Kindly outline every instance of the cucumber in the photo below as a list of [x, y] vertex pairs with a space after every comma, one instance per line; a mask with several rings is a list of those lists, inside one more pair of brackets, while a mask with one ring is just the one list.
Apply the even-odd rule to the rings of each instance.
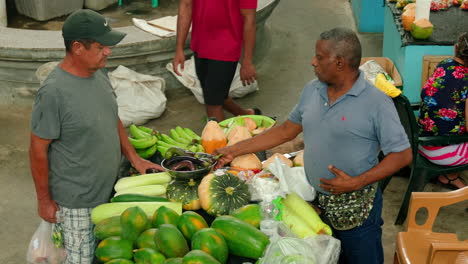
[[116, 196], [111, 199], [111, 203], [120, 202], [168, 202], [170, 201], [166, 198], [162, 197], [157, 197], [139, 194], [121, 194], [123, 195]]

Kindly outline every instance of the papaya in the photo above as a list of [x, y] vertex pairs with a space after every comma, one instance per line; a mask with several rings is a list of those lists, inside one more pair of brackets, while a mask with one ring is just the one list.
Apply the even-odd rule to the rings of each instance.
[[232, 216], [245, 222], [250, 224], [255, 227], [258, 228], [260, 227], [260, 223], [262, 219], [261, 207], [257, 204], [248, 204], [244, 206], [235, 210], [235, 211], [231, 213], [231, 217]]
[[179, 218], [177, 225], [177, 227], [181, 232], [187, 240], [191, 240], [193, 235], [198, 231], [204, 228], [205, 228], [209, 227], [206, 221], [202, 216], [195, 212], [191, 211], [185, 211]]
[[247, 223], [232, 216], [224, 215], [216, 218], [212, 223], [211, 227], [223, 236], [226, 241], [230, 253], [234, 255], [256, 259], [260, 258], [269, 243], [269, 238], [264, 233]]
[[161, 225], [164, 224], [168, 224], [177, 225], [178, 220], [180, 215], [177, 212], [170, 208], [163, 206], [161, 206], [161, 207], [157, 209], [153, 215], [152, 220], [152, 224], [151, 222], [152, 227], [157, 228]]
[[224, 264], [227, 262], [229, 251], [225, 240], [222, 235], [221, 235], [215, 230], [211, 228], [206, 228], [199, 231], [194, 234], [191, 242], [191, 246], [192, 250], [197, 250], [195, 249], [201, 250], [207, 253], [212, 256], [221, 263]]
[[110, 261], [114, 259], [126, 259], [131, 260], [133, 255], [132, 253], [133, 247], [132, 242], [118, 237], [110, 237], [101, 241], [98, 245], [95, 251], [96, 257], [102, 262], [106, 262]]
[[107, 264], [134, 264], [134, 262], [130, 260], [124, 259], [114, 259], [112, 260], [104, 263]]
[[163, 263], [164, 264], [183, 264], [183, 258], [168, 258], [170, 259], [166, 259]]
[[135, 264], [161, 264], [167, 259], [164, 255], [157, 251], [153, 249], [149, 248], [142, 248], [134, 251], [134, 258]]
[[120, 216], [114, 216], [105, 219], [97, 223], [94, 228], [94, 235], [97, 239], [102, 240], [109, 237], [114, 236], [121, 236], [122, 230], [120, 222]]
[[220, 262], [218, 261], [212, 256], [205, 252], [201, 250], [192, 250], [183, 257], [183, 264], [220, 264]]
[[137, 239], [135, 243], [137, 248], [151, 248], [157, 250], [156, 243], [155, 245], [154, 238], [155, 234], [157, 230], [156, 228], [150, 228], [141, 233], [139, 237]]
[[120, 222], [122, 229], [122, 238], [130, 241], [133, 243], [144, 230], [147, 229], [148, 219], [146, 214], [140, 207], [134, 206], [136, 207], [131, 207], [127, 209], [121, 214], [120, 218]]
[[189, 250], [187, 242], [181, 232], [174, 225], [170, 224], [161, 224], [156, 232], [154, 239], [158, 249], [162, 253], [168, 258], [177, 257], [183, 257]]

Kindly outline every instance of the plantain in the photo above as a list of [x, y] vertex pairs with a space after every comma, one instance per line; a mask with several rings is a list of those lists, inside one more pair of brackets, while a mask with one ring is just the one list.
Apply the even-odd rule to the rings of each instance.
[[191, 142], [190, 140], [186, 139], [180, 135], [178, 133], [175, 129], [170, 129], [170, 137], [176, 141], [187, 145], [188, 144], [192, 143]]
[[137, 139], [129, 137], [128, 138], [130, 142], [135, 149], [144, 149], [153, 146], [155, 143], [156, 145], [157, 140], [156, 136], [150, 136], [152, 137]]
[[187, 135], [188, 135], [192, 138], [198, 140], [196, 141], [201, 141], [201, 137], [193, 131], [191, 129], [187, 128], [183, 128], [183, 129]]
[[165, 157], [165, 155], [167, 151], [169, 148], [164, 147], [160, 145], [157, 145], [157, 151], [162, 155], [160, 156]]
[[184, 148], [185, 146], [186, 148], [187, 144], [181, 143], [173, 139], [167, 135], [162, 133], [161, 134], [161, 140], [171, 145]]
[[142, 158], [147, 159], [151, 157], [156, 153], [158, 145], [156, 144], [155, 144], [150, 147], [146, 149], [137, 149], [136, 151], [138, 155]]
[[152, 134], [156, 132], [151, 128], [150, 128], [143, 126], [138, 126], [139, 129], [149, 134]]
[[175, 129], [178, 135], [183, 138], [187, 140], [191, 143], [198, 143], [198, 140], [194, 138], [187, 134], [183, 128], [179, 126], [178, 125]]
[[147, 138], [151, 137], [151, 134], [147, 133], [140, 129], [135, 125], [133, 124], [131, 124], [129, 128], [129, 130], [132, 136], [136, 139], [140, 139]]

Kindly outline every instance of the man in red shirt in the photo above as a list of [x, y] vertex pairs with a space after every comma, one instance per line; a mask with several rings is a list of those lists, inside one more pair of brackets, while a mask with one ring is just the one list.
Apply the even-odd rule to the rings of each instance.
[[234, 76], [237, 65], [243, 50], [243, 57], [240, 70], [240, 76], [244, 85], [254, 82], [256, 78], [256, 71], [252, 61], [255, 42], [256, 24], [255, 20], [257, 0], [180, 0], [177, 25], [177, 35], [176, 50], [173, 62], [174, 72], [180, 76], [179, 67], [183, 70], [185, 61], [184, 46], [191, 24], [192, 24], [191, 43], [191, 48], [194, 52], [196, 72], [202, 86], [207, 115], [210, 118], [215, 118], [219, 121], [224, 120], [224, 109], [236, 116], [250, 114], [261, 114], [260, 109], [245, 109], [239, 106], [229, 95], [229, 89]]

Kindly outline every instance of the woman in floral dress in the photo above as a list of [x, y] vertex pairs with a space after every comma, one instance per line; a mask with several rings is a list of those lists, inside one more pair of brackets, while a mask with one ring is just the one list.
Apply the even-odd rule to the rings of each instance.
[[[455, 46], [455, 55], [453, 59], [447, 59], [440, 62], [432, 75], [428, 80], [424, 86], [421, 93], [421, 100], [419, 120], [420, 136], [434, 136], [459, 135], [467, 133], [466, 124], [468, 117], [468, 106], [467, 102], [468, 88], [468, 33], [461, 33]], [[419, 146], [419, 152], [425, 157], [433, 163], [446, 166], [455, 166], [468, 164], [468, 141], [460, 144], [439, 147], [435, 146]], [[459, 172], [454, 174], [440, 175], [438, 179], [440, 182], [453, 189], [462, 188], [466, 186], [465, 181], [461, 178]]]

